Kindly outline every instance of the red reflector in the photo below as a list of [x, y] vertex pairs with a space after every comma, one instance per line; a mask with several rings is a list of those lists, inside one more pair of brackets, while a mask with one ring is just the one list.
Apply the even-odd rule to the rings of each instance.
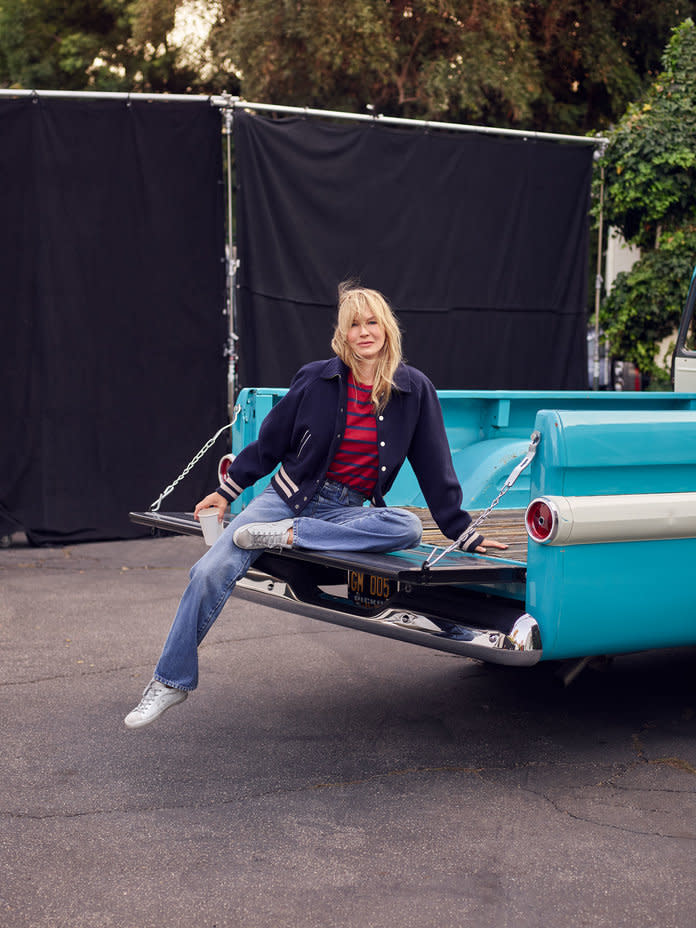
[[542, 543], [548, 541], [554, 532], [555, 524], [554, 515], [550, 507], [542, 500], [539, 499], [532, 502], [527, 509], [525, 520], [528, 533], [532, 539]]
[[228, 453], [221, 458], [218, 465], [218, 478], [220, 483], [222, 483], [226, 475], [235, 456], [234, 454]]

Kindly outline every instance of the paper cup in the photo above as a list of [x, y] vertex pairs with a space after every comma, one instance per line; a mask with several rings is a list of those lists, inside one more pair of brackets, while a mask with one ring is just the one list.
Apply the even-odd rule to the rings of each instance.
[[215, 508], [208, 508], [202, 510], [197, 514], [202, 528], [204, 540], [207, 546], [212, 546], [216, 540], [220, 537], [223, 531], [223, 525], [218, 520], [218, 510]]

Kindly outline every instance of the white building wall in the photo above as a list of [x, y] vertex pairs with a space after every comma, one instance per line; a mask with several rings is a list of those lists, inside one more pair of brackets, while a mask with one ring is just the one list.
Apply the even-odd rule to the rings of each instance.
[[608, 236], [605, 263], [605, 283], [606, 293], [610, 291], [617, 276], [620, 272], [629, 271], [640, 257], [640, 249], [626, 243], [621, 234], [615, 227], [610, 227]]

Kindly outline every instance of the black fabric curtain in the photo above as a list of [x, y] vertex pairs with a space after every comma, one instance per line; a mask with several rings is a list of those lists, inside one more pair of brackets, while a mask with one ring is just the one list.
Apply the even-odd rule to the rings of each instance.
[[240, 381], [247, 386], [284, 386], [302, 363], [329, 355], [338, 282], [349, 278], [382, 291], [400, 316], [407, 360], [427, 373], [439, 388], [480, 389], [566, 389], [587, 387], [586, 322], [589, 196], [593, 148], [548, 141], [397, 129], [377, 124], [349, 127], [299, 118], [273, 120], [239, 112], [234, 125], [238, 185], [237, 236], [240, 262], [237, 329], [241, 338]]
[[[23, 528], [35, 544], [133, 537], [146, 531], [129, 523], [128, 510], [147, 508], [211, 434], [226, 422], [224, 215], [219, 111], [204, 102], [178, 103], [49, 100], [41, 97], [0, 102], [0, 396], [0, 432], [3, 452], [0, 461], [0, 534]], [[166, 509], [188, 509], [216, 484], [216, 462], [209, 456], [167, 501]]]

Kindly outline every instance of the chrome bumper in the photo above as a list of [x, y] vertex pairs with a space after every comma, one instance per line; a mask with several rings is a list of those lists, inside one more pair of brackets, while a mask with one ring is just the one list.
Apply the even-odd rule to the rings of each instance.
[[235, 594], [246, 600], [334, 624], [488, 662], [516, 666], [533, 666], [543, 657], [540, 629], [532, 616], [522, 613], [507, 633], [462, 625], [454, 622], [439, 623], [425, 615], [406, 611], [402, 608], [387, 608], [378, 614], [369, 616], [359, 615], [333, 606], [330, 608], [300, 601], [290, 585], [252, 568], [236, 585]]

